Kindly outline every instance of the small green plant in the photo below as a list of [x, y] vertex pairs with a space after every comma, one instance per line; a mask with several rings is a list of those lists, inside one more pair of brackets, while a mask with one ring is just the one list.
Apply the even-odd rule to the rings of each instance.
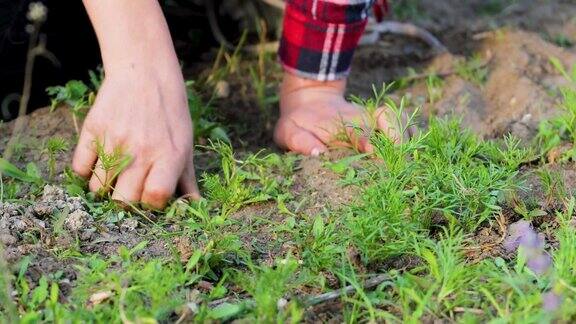
[[194, 89], [195, 82], [191, 81], [186, 82], [189, 110], [192, 118], [194, 133], [194, 141], [209, 139], [216, 141], [231, 142], [226, 131], [218, 122], [210, 121], [210, 117], [212, 117], [213, 111], [210, 103], [205, 104], [198, 93]]
[[[97, 140], [95, 144], [99, 163], [95, 167], [93, 174], [97, 177], [101, 184], [101, 188], [97, 194], [102, 198], [104, 194], [110, 191], [114, 182], [120, 173], [128, 167], [131, 163], [133, 158], [130, 156], [124, 153], [121, 147], [117, 147], [112, 150], [112, 152], [106, 152], [105, 145]], [[104, 173], [104, 177], [98, 176]]]
[[571, 71], [567, 71], [559, 60], [551, 57], [550, 62], [563, 77], [568, 81], [568, 85], [560, 89], [563, 100], [560, 106], [562, 113], [557, 117], [540, 123], [536, 140], [538, 146], [542, 155], [544, 155], [559, 145], [564, 141], [569, 141], [573, 147], [563, 153], [561, 159], [575, 157], [576, 155], [576, 64]]
[[79, 127], [78, 120], [86, 116], [89, 109], [93, 104], [95, 100], [97, 91], [98, 91], [102, 83], [104, 77], [103, 70], [99, 68], [98, 72], [89, 71], [90, 85], [86, 85], [83, 81], [75, 80], [68, 81], [64, 86], [47, 87], [46, 92], [51, 98], [51, 109], [53, 110], [62, 105], [66, 105], [71, 109], [75, 128], [79, 135]]
[[[266, 179], [261, 177], [256, 173], [250, 172], [250, 168], [254, 168], [262, 170], [261, 163], [265, 163], [265, 159], [261, 159], [256, 156], [250, 157], [243, 161], [236, 159], [230, 145], [222, 142], [213, 142], [208, 148], [218, 153], [221, 157], [221, 174], [204, 175], [202, 179], [206, 194], [210, 201], [216, 204], [220, 210], [220, 218], [225, 219], [232, 213], [245, 205], [269, 200], [273, 198], [270, 194], [273, 194], [278, 184], [277, 182], [270, 182]], [[261, 180], [261, 186], [255, 186], [250, 184], [250, 180]]]
[[456, 71], [457, 75], [470, 82], [478, 86], [482, 86], [487, 82], [488, 78], [489, 71], [481, 56], [476, 55], [466, 60], [460, 61], [456, 66]]
[[568, 196], [567, 188], [566, 187], [562, 175], [559, 171], [555, 171], [545, 167], [537, 170], [537, 176], [538, 176], [543, 187], [547, 202], [549, 203], [553, 201], [553, 200], [562, 201]]
[[569, 48], [573, 47], [575, 45], [573, 40], [566, 35], [561, 33], [550, 36], [551, 41], [555, 44], [560, 47]]
[[48, 156], [49, 179], [53, 179], [55, 175], [56, 169], [56, 162], [57, 154], [65, 152], [69, 149], [69, 144], [64, 138], [58, 137], [52, 137], [46, 141], [44, 151]]
[[39, 172], [37, 167], [34, 163], [30, 162], [27, 166], [26, 171], [22, 171], [16, 166], [3, 158], [0, 158], [0, 175], [5, 176], [24, 182], [38, 184], [38, 185], [43, 183], [43, 180]]
[[425, 15], [425, 11], [422, 9], [421, 0], [400, 0], [398, 1], [394, 1], [393, 5], [391, 6], [395, 17], [401, 20], [416, 20], [423, 17]]
[[[285, 322], [289, 316], [292, 323], [298, 323], [303, 313], [295, 304], [290, 305], [285, 295], [291, 288], [298, 265], [297, 261], [291, 258], [278, 260], [275, 267], [262, 267], [250, 266], [251, 270], [251, 274], [239, 272], [235, 281], [244, 288], [254, 299], [254, 308], [253, 312], [254, 320], [262, 323]], [[288, 312], [282, 311], [285, 309], [290, 311]]]
[[441, 99], [443, 92], [443, 90], [444, 80], [438, 76], [434, 74], [430, 74], [426, 79], [426, 85], [428, 97], [428, 102], [432, 105], [433, 105]]

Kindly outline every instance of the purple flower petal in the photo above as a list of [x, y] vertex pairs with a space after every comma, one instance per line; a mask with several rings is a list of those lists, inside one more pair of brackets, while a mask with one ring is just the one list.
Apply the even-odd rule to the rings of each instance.
[[543, 252], [537, 255], [529, 256], [527, 263], [528, 268], [538, 275], [541, 275], [545, 273], [550, 267], [552, 263], [551, 257], [547, 254]]
[[547, 311], [554, 311], [558, 309], [561, 306], [562, 302], [562, 297], [559, 295], [553, 292], [547, 292], [542, 295], [542, 297], [543, 309]]
[[[505, 248], [508, 252], [512, 252], [516, 250], [521, 243], [522, 240], [529, 242], [534, 239], [532, 237], [537, 236], [536, 232], [533, 229], [529, 221], [522, 220], [517, 222], [510, 225], [508, 231], [508, 235], [506, 239], [503, 244]], [[523, 239], [528, 235], [529, 239]]]

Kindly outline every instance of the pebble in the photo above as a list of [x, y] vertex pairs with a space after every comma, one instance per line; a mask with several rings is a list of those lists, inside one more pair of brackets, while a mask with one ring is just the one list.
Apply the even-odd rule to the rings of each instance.
[[14, 245], [16, 242], [17, 244], [17, 239], [13, 236], [7, 233], [0, 233], [0, 241], [3, 245], [7, 246]]
[[138, 221], [134, 218], [127, 218], [129, 219], [125, 219], [120, 226], [120, 230], [123, 232], [130, 232], [135, 230], [138, 226]]
[[86, 227], [90, 226], [92, 220], [90, 215], [86, 212], [82, 210], [76, 210], [69, 215], [65, 221], [65, 226], [69, 231], [77, 232]]

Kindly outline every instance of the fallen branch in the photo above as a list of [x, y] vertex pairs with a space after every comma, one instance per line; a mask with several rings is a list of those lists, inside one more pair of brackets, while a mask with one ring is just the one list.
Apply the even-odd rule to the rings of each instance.
[[[305, 302], [306, 306], [313, 306], [340, 298], [340, 297], [349, 295], [355, 292], [356, 288], [351, 285], [342, 288], [338, 290], [332, 291], [308, 298]], [[375, 287], [379, 285], [384, 282], [392, 280], [390, 276], [386, 274], [381, 274], [376, 276], [365, 281], [363, 289], [370, 289]]]
[[[341, 297], [350, 295], [356, 291], [356, 287], [349, 285], [340, 289], [318, 295], [310, 297], [304, 299], [304, 305], [308, 307], [320, 304], [337, 299]], [[390, 276], [386, 274], [379, 274], [365, 281], [362, 289], [366, 290], [371, 289], [387, 281], [391, 280]], [[230, 297], [225, 297], [208, 303], [208, 308], [214, 308], [228, 302], [234, 302], [235, 300]], [[255, 301], [252, 299], [242, 299], [235, 301], [248, 305], [255, 305]]]
[[391, 34], [411, 37], [419, 39], [431, 47], [435, 51], [438, 53], [448, 52], [448, 50], [433, 34], [426, 30], [411, 23], [406, 23], [394, 21], [386, 21], [379, 23], [371, 20], [366, 30], [366, 34], [362, 38], [359, 45], [366, 45], [375, 44], [379, 39], [381, 34]]

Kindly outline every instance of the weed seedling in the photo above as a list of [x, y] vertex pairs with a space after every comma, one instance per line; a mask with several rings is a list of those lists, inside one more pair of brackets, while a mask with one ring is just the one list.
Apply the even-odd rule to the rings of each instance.
[[72, 80], [68, 82], [63, 86], [48, 87], [46, 90], [47, 94], [51, 97], [51, 108], [52, 110], [64, 104], [68, 106], [71, 110], [75, 129], [78, 135], [80, 133], [79, 120], [85, 117], [89, 109], [93, 104], [95, 100], [97, 91], [98, 91], [102, 83], [104, 77], [103, 70], [99, 68], [99, 72], [89, 71], [90, 81], [90, 86], [79, 80]]
[[69, 149], [69, 143], [64, 139], [60, 137], [52, 137], [46, 141], [44, 151], [48, 156], [49, 179], [53, 179], [55, 175], [56, 169], [56, 158], [58, 153], [65, 152]]
[[[109, 192], [114, 182], [120, 173], [128, 167], [132, 161], [132, 157], [123, 153], [122, 149], [119, 147], [114, 148], [112, 152], [108, 153], [105, 149], [104, 144], [97, 141], [95, 142], [96, 148], [99, 164], [94, 167], [99, 168], [105, 173], [104, 178], [98, 178], [102, 186], [98, 194], [102, 198], [105, 193]], [[98, 176], [99, 172], [95, 169], [93, 174]]]
[[485, 64], [483, 60], [480, 56], [476, 55], [469, 59], [459, 62], [456, 67], [456, 71], [457, 75], [470, 82], [476, 85], [481, 87], [485, 84], [488, 79], [488, 75], [489, 71]]

